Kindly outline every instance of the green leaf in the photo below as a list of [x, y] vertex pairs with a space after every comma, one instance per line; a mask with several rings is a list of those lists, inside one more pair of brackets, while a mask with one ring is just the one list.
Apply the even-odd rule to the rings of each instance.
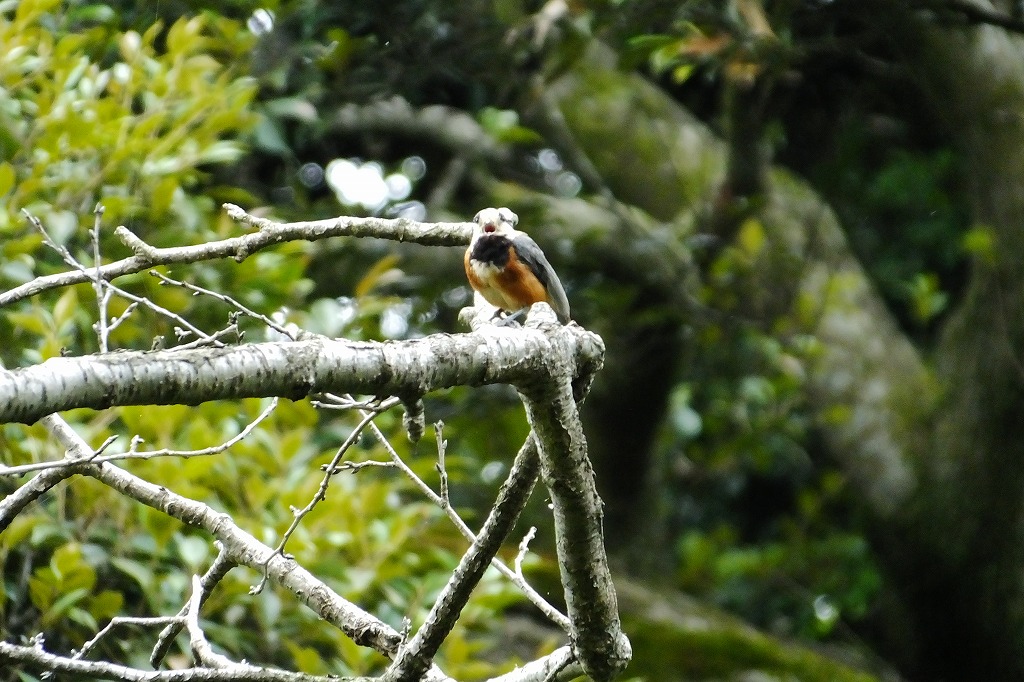
[[496, 136], [505, 130], [519, 125], [519, 117], [517, 112], [513, 110], [504, 110], [491, 107], [485, 107], [478, 113], [478, 119], [483, 128], [491, 134]]
[[83, 559], [80, 546], [76, 543], [68, 543], [56, 549], [51, 557], [50, 566], [57, 578], [60, 579], [78, 570], [83, 564]]
[[210, 552], [210, 546], [208, 542], [198, 537], [192, 536], [182, 536], [177, 538], [177, 543], [178, 551], [183, 560], [189, 567], [193, 571], [199, 568], [208, 559]]
[[736, 242], [743, 252], [749, 256], [755, 256], [761, 252], [765, 245], [766, 241], [766, 235], [762, 224], [756, 219], [750, 218], [743, 222], [736, 237]]
[[70, 211], [64, 210], [55, 210], [49, 212], [42, 217], [43, 224], [47, 229], [54, 241], [58, 244], [64, 245], [68, 243], [71, 237], [78, 228], [78, 218], [76, 214]]
[[965, 251], [989, 263], [994, 263], [996, 256], [996, 238], [994, 232], [988, 227], [979, 225], [972, 228], [963, 235], [962, 242], [962, 246]]
[[120, 612], [123, 607], [124, 601], [124, 596], [119, 592], [111, 590], [104, 590], [89, 600], [89, 611], [92, 616], [99, 620], [104, 620], [112, 618]]
[[0, 164], [0, 197], [5, 195], [14, 187], [16, 180], [16, 174], [13, 165], [6, 161], [1, 163]]
[[226, 163], [236, 161], [244, 153], [244, 148], [237, 142], [227, 140], [223, 140], [214, 143], [201, 151], [197, 158], [198, 162], [203, 164], [218, 163]]
[[99, 4], [92, 4], [70, 9], [68, 13], [68, 18], [74, 23], [86, 23], [109, 24], [113, 23], [117, 19], [117, 14], [114, 9], [107, 5]]
[[115, 557], [111, 559], [111, 564], [120, 571], [134, 580], [143, 591], [150, 590], [154, 584], [154, 575], [151, 569], [147, 566], [137, 561], [121, 557]]
[[47, 570], [45, 571], [36, 571], [37, 575], [33, 575], [29, 580], [29, 593], [30, 599], [33, 605], [42, 612], [46, 612], [53, 603], [56, 596], [56, 590], [53, 583], [52, 571]]
[[691, 64], [682, 64], [675, 67], [672, 71], [672, 79], [677, 84], [681, 84], [688, 80], [695, 70], [695, 65]]
[[394, 267], [400, 260], [396, 254], [391, 254], [378, 261], [361, 279], [357, 284], [355, 290], [355, 296], [359, 298], [367, 296], [378, 286], [390, 280], [389, 276], [395, 268]]
[[77, 294], [75, 288], [69, 288], [65, 292], [58, 300], [53, 309], [53, 322], [56, 327], [59, 328], [70, 322], [78, 309], [79, 303]]
[[23, 283], [29, 281], [35, 277], [35, 273], [32, 270], [31, 266], [20, 258], [19, 260], [11, 260], [0, 263], [0, 275], [9, 280], [16, 283]]
[[283, 156], [290, 154], [291, 150], [287, 143], [283, 134], [276, 121], [265, 115], [260, 116], [253, 132], [255, 145], [259, 149], [266, 152]]
[[54, 602], [48, 611], [44, 614], [43, 619], [44, 624], [51, 625], [67, 614], [67, 611], [84, 599], [88, 596], [90, 589], [82, 587], [64, 593]]
[[304, 98], [298, 97], [277, 98], [266, 103], [266, 110], [272, 115], [278, 118], [290, 119], [305, 123], [315, 123], [318, 119], [318, 114], [314, 105]]

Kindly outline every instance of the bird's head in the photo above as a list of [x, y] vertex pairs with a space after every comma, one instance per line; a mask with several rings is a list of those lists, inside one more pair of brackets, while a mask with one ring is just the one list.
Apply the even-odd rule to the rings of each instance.
[[515, 226], [518, 221], [518, 216], [508, 208], [503, 207], [499, 208], [486, 208], [479, 211], [474, 217], [474, 237], [487, 234], [510, 236], [515, 232]]

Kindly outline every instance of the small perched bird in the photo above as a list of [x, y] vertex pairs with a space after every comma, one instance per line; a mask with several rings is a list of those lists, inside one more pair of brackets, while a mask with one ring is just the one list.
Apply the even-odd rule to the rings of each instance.
[[510, 315], [512, 319], [534, 303], [543, 301], [550, 305], [563, 325], [570, 321], [569, 303], [559, 278], [536, 242], [526, 234], [515, 229], [519, 217], [507, 208], [485, 208], [476, 214], [472, 240], [465, 253], [464, 264], [469, 283], [488, 302]]

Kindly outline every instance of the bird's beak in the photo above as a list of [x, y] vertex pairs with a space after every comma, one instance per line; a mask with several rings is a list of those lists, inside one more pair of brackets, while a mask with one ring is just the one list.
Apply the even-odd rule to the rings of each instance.
[[489, 222], [482, 225], [482, 229], [484, 233], [492, 233], [496, 231], [496, 226], [493, 222]]

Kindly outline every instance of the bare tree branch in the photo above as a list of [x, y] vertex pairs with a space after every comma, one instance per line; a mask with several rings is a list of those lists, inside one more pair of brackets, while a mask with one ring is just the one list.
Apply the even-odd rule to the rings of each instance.
[[570, 680], [580, 677], [583, 673], [582, 668], [576, 660], [571, 648], [567, 646], [558, 649], [547, 656], [524, 665], [511, 672], [492, 679], [487, 682], [548, 682], [553, 679], [560, 680]]
[[[358, 439], [368, 424], [382, 411], [399, 403], [397, 397], [383, 402], [380, 411], [364, 412], [361, 420], [354, 428], [336, 452], [331, 461], [324, 467], [325, 473], [316, 493], [307, 505], [301, 509], [293, 509], [293, 520], [282, 536], [275, 550], [275, 554], [283, 556], [285, 547], [288, 541], [304, 518], [321, 502], [325, 499], [330, 482], [335, 473], [339, 462]], [[268, 577], [265, 573], [260, 583], [250, 590], [250, 594], [258, 594], [263, 588]]]
[[290, 223], [279, 223], [250, 215], [236, 205], [226, 204], [225, 209], [234, 220], [258, 228], [256, 232], [233, 238], [191, 246], [154, 248], [122, 226], [114, 232], [136, 254], [131, 257], [95, 268], [86, 268], [40, 277], [0, 294], [0, 307], [49, 290], [92, 281], [98, 276], [105, 280], [142, 271], [158, 265], [176, 264], [228, 258], [241, 261], [258, 251], [286, 241], [312, 241], [338, 236], [372, 237], [437, 246], [458, 246], [468, 244], [472, 227], [470, 223], [424, 223], [401, 218], [394, 219], [346, 217]]
[[[106, 484], [124, 495], [190, 525], [205, 529], [220, 541], [227, 559], [235, 563], [266, 571], [270, 578], [292, 592], [304, 603], [326, 620], [335, 625], [358, 644], [371, 647], [387, 655], [394, 655], [400, 641], [399, 633], [367, 612], [341, 597], [294, 561], [281, 556], [236, 525], [228, 515], [216, 511], [207, 505], [176, 494], [165, 487], [151, 483], [109, 464], [85, 464], [82, 472]], [[91, 449], [61, 417], [53, 415], [46, 420], [47, 427], [62, 444], [78, 458], [88, 459]]]
[[[198, 613], [203, 595], [234, 564], [257, 568], [355, 641], [396, 659], [384, 678], [391, 680], [448, 680], [431, 660], [451, 630], [488, 565], [497, 565], [546, 613], [569, 631], [572, 647], [535, 662], [523, 674], [500, 679], [556, 680], [583, 670], [598, 682], [609, 680], [629, 661], [629, 645], [621, 631], [603, 546], [600, 502], [595, 492], [577, 407], [603, 361], [603, 341], [575, 325], [559, 326], [547, 306], [539, 305], [524, 327], [502, 328], [481, 324], [477, 314], [473, 333], [386, 343], [354, 342], [316, 337], [277, 343], [101, 354], [77, 358], [55, 358], [36, 366], [0, 372], [0, 421], [31, 422], [40, 418], [67, 449], [66, 463], [35, 478], [51, 485], [76, 472], [88, 475], [135, 500], [214, 535], [222, 552], [203, 580], [193, 578], [193, 594], [184, 612], [196, 661], [225, 673], [248, 673], [270, 680], [286, 673], [233, 662], [213, 651], [199, 626]], [[345, 393], [397, 396], [408, 408], [411, 436], [422, 430], [421, 395], [440, 388], [488, 383], [512, 384], [522, 392], [533, 431], [520, 452], [479, 535], [472, 534], [447, 502], [447, 489], [440, 497], [410, 471], [373, 423], [376, 411], [360, 410], [363, 421], [388, 449], [393, 465], [411, 477], [456, 523], [472, 543], [419, 631], [410, 639], [335, 593], [281, 551], [301, 512], [275, 551], [239, 528], [229, 516], [96, 459], [97, 455], [55, 412], [76, 407], [103, 408], [118, 405], [195, 404], [215, 399]], [[341, 219], [280, 225], [227, 205], [231, 217], [259, 229], [255, 234], [196, 247], [156, 250], [121, 228], [118, 233], [148, 265], [232, 256], [241, 260], [254, 250], [288, 239], [310, 239], [341, 234], [456, 245], [468, 239], [467, 224], [432, 225], [405, 220]], [[528, 587], [522, 575], [499, 562], [495, 555], [513, 527], [541, 470], [554, 503], [557, 547], [570, 616], [569, 620]], [[114, 288], [100, 282], [117, 274], [127, 261], [87, 269], [69, 257], [67, 261], [103, 295]], [[343, 445], [327, 470], [320, 492], [306, 508], [311, 509], [323, 492], [347, 446]], [[20, 502], [0, 514], [14, 515], [41, 492], [29, 487]], [[159, 661], [173, 633], [166, 630], [152, 656]], [[438, 433], [440, 474], [444, 477], [444, 442]], [[122, 679], [150, 679], [130, 676], [145, 672], [124, 669]], [[95, 669], [86, 674], [114, 674], [106, 669]], [[28, 655], [12, 648], [7, 655]], [[348, 396], [345, 405], [360, 406]]]
[[[191, 600], [178, 612], [174, 622], [162, 630], [150, 655], [150, 663], [153, 667], [157, 667], [169, 650], [175, 638], [181, 631], [184, 626], [183, 620], [187, 614], [191, 604]], [[219, 546], [219, 552], [212, 565], [200, 579], [201, 592], [200, 606], [205, 602], [213, 589], [236, 564], [228, 558], [222, 546]]]
[[235, 669], [251, 672], [257, 672], [259, 667], [244, 663], [237, 663], [213, 650], [199, 624], [199, 615], [200, 605], [204, 595], [200, 577], [193, 574], [191, 583], [192, 587], [192, 594], [188, 602], [186, 620], [189, 636], [190, 646], [197, 662], [205, 667], [230, 670]]
[[542, 475], [552, 499], [559, 564], [571, 624], [570, 640], [584, 670], [598, 682], [611, 679], [626, 666], [631, 656], [629, 642], [621, 630], [616, 600], [603, 540], [602, 503], [597, 493], [594, 473], [587, 455], [587, 448], [567, 368], [558, 364], [558, 353], [548, 357], [551, 366], [549, 376], [560, 379], [520, 387], [530, 423], [539, 440]]
[[162, 671], [147, 671], [107, 662], [89, 661], [61, 656], [47, 652], [40, 646], [20, 646], [0, 641], [0, 662], [18, 663], [41, 672], [66, 673], [80, 679], [103, 680], [114, 680], [128, 682], [353, 682], [374, 682], [375, 678], [367, 677], [350, 677], [318, 676], [267, 668], [245, 669], [236, 668], [226, 669], [196, 668]]
[[596, 337], [576, 326], [567, 326], [547, 334], [527, 329], [510, 330], [490, 327], [471, 334], [453, 335], [439, 334], [408, 341], [376, 343], [318, 338], [306, 341], [250, 344], [235, 347], [111, 353], [75, 358], [51, 358], [41, 364], [0, 373], [0, 422], [32, 423], [45, 415], [77, 407], [104, 408], [117, 405], [194, 404], [216, 399], [282, 396], [298, 399], [312, 393], [345, 392], [366, 394], [411, 396], [451, 386], [502, 383], [514, 384], [529, 379], [545, 356], [554, 351], [548, 338], [561, 337], [570, 357], [597, 352]]
[[[87, 461], [96, 464], [112, 461], [131, 459], [147, 460], [159, 457], [177, 457], [185, 459], [194, 457], [207, 456], [223, 452], [239, 442], [247, 436], [276, 409], [279, 400], [275, 397], [268, 406], [252, 421], [248, 424], [235, 436], [215, 446], [196, 450], [177, 450], [165, 448], [151, 451], [136, 451], [134, 446], [143, 439], [136, 437], [132, 439], [130, 449], [126, 452], [103, 455], [99, 455], [109, 443], [117, 438], [113, 435], [105, 444], [96, 450], [96, 456], [90, 457]], [[14, 476], [35, 471], [73, 466], [77, 460], [63, 459], [15, 466], [0, 466], [0, 476]]]
[[438, 597], [423, 625], [409, 641], [401, 647], [384, 679], [397, 682], [416, 682], [429, 666], [433, 657], [450, 632], [474, 589], [521, 514], [537, 480], [539, 469], [536, 440], [531, 434], [515, 458], [508, 477], [500, 490], [496, 501], [475, 540], [463, 557], [447, 584]]
[[[26, 507], [56, 485], [65, 480], [80, 473], [87, 460], [83, 459], [85, 453], [79, 449], [73, 450], [69, 448], [66, 452], [64, 462], [68, 462], [67, 466], [45, 471], [36, 476], [0, 501], [0, 532], [1, 534]], [[44, 425], [49, 426], [49, 420], [60, 417], [48, 417], [43, 420]], [[0, 367], [0, 377], [6, 371]]]
[[116, 627], [127, 625], [182, 625], [184, 620], [182, 616], [172, 617], [115, 617], [91, 639], [84, 644], [71, 658], [82, 659], [105, 637]]
[[[424, 494], [429, 499], [443, 510], [463, 537], [471, 543], [476, 543], [476, 536], [457, 512], [447, 501], [432, 490], [400, 457], [375, 424], [371, 422], [370, 427], [371, 431], [381, 444], [388, 452], [392, 463], [404, 473]], [[536, 607], [550, 620], [567, 633], [570, 628], [569, 619], [552, 605], [527, 582], [524, 576], [515, 572], [495, 556], [490, 562], [499, 572], [517, 586]]]

